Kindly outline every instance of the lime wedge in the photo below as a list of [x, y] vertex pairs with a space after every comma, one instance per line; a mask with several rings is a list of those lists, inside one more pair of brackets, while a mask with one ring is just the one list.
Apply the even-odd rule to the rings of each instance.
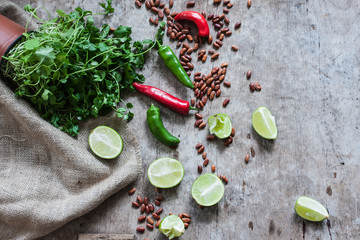
[[152, 185], [159, 188], [170, 188], [175, 186], [179, 184], [183, 178], [184, 174], [184, 170], [183, 166], [180, 161], [177, 160], [172, 158], [159, 158], [150, 164], [147, 171], [149, 180]]
[[275, 119], [270, 112], [266, 107], [260, 107], [252, 113], [252, 123], [253, 127], [258, 134], [262, 137], [266, 139], [275, 139], [277, 136], [277, 129], [275, 121]]
[[221, 139], [223, 139], [229, 137], [231, 133], [232, 128], [232, 124], [230, 119], [228, 115], [223, 113], [218, 113], [220, 114], [217, 114], [210, 116], [208, 120], [209, 128], [211, 134], [215, 134], [215, 136]]
[[123, 143], [122, 139], [118, 133], [113, 129], [109, 127], [105, 126], [99, 126], [94, 129], [91, 132], [88, 139], [89, 145], [94, 154], [101, 158], [106, 159], [112, 159], [118, 156], [119, 156], [122, 151], [123, 147]]
[[322, 221], [325, 219], [329, 218], [329, 215], [325, 207], [317, 201], [310, 198], [308, 197], [302, 196], [301, 195], [296, 202], [295, 206], [295, 210], [298, 215], [306, 220], [311, 221], [317, 222]]
[[210, 206], [214, 205], [219, 202], [222, 198], [224, 194], [224, 186], [222, 182], [216, 175], [212, 174], [205, 174], [200, 176], [200, 177], [196, 179], [192, 186], [191, 192], [192, 196], [196, 202], [200, 205], [205, 206]]
[[159, 226], [159, 231], [165, 235], [170, 239], [172, 239], [175, 237], [180, 237], [184, 232], [185, 231], [185, 227], [183, 221], [176, 215], [169, 215], [162, 220]]

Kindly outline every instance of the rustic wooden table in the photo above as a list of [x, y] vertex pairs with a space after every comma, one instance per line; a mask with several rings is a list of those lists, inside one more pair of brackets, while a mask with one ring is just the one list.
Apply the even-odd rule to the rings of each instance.
[[[136, 94], [125, 95], [126, 100], [134, 103], [135, 118], [128, 124], [136, 133], [141, 146], [143, 161], [143, 173], [137, 181], [108, 199], [97, 208], [41, 239], [77, 239], [78, 233], [120, 233], [135, 234], [135, 239], [166, 239], [156, 230], [139, 234], [135, 233], [139, 211], [130, 206], [137, 195], [146, 196], [153, 200], [157, 194], [146, 177], [147, 166], [155, 159], [166, 156], [177, 158], [183, 163], [186, 173], [184, 179], [178, 187], [160, 192], [166, 198], [162, 203], [164, 214], [187, 212], [192, 216], [192, 222], [181, 239], [360, 239], [359, 215], [360, 203], [359, 177], [360, 141], [360, 104], [359, 100], [360, 80], [360, 30], [358, 26], [360, 19], [360, 2], [351, 0], [338, 1], [334, 0], [287, 0], [253, 1], [251, 8], [247, 9], [247, 0], [236, 1], [227, 15], [231, 21], [229, 27], [234, 33], [224, 40], [224, 46], [218, 50], [219, 60], [202, 63], [196, 60], [196, 53], [192, 54], [195, 67], [193, 73], [199, 71], [206, 74], [225, 61], [229, 63], [226, 80], [232, 83], [230, 88], [222, 88], [222, 96], [207, 104], [201, 113], [206, 118], [213, 114], [221, 112], [229, 114], [236, 129], [235, 142], [226, 148], [221, 141], [210, 142], [206, 140], [208, 129], [200, 130], [194, 127], [195, 116], [180, 116], [161, 106], [160, 107], [164, 123], [170, 131], [181, 138], [181, 145], [174, 151], [156, 141], [146, 125], [145, 116], [150, 103], [149, 98]], [[218, 174], [226, 175], [229, 179], [224, 196], [220, 203], [210, 208], [200, 209], [190, 195], [191, 184], [198, 176], [197, 165], [202, 163], [202, 158], [193, 148], [199, 141], [205, 145], [211, 165], [216, 164]], [[139, 9], [132, 0], [114, 0], [115, 13], [104, 21], [115, 27], [122, 25], [132, 26], [134, 40], [153, 37], [157, 29], [149, 24], [149, 17], [155, 17], [144, 5]], [[194, 93], [178, 83], [153, 50], [148, 56], [143, 72], [147, 84], [157, 86], [181, 98], [190, 100]], [[306, 195], [318, 200], [328, 208], [330, 215], [331, 227], [329, 230], [326, 222], [314, 223], [303, 221], [294, 212], [294, 204], [299, 195]], [[278, 138], [274, 141], [264, 140], [255, 133], [251, 125], [251, 114], [258, 106], [267, 106], [276, 118], [278, 129]], [[53, 14], [58, 7], [68, 11], [78, 6], [92, 10], [100, 10], [97, 1], [83, 0], [55, 1], [29, 0], [33, 6], [45, 6]], [[215, 6], [213, 0], [199, 1], [192, 10], [220, 15], [223, 11], [223, 5]], [[172, 11], [185, 11], [187, 1], [175, 0]], [[262, 87], [261, 92], [250, 92], [248, 83], [259, 81]], [[249, 153], [252, 146], [257, 154], [245, 165], [244, 156]], [[180, 49], [165, 36], [165, 43], [171, 46], [178, 55]], [[128, 196], [127, 191], [132, 187], [137, 187], [136, 195]], [[225, 98], [231, 99], [230, 104], [224, 109], [221, 104]], [[245, 74], [250, 68], [253, 73], [251, 79], [247, 80]], [[234, 30], [234, 23], [242, 21], [241, 29]], [[230, 49], [233, 44], [240, 48], [236, 53]], [[20, 5], [25, 5], [23, 0], [12, 0]], [[216, 33], [211, 24], [211, 35], [215, 37]], [[207, 43], [200, 48], [212, 49]], [[207, 173], [211, 171], [209, 166], [202, 172]], [[168, 0], [162, 1], [168, 6]]]

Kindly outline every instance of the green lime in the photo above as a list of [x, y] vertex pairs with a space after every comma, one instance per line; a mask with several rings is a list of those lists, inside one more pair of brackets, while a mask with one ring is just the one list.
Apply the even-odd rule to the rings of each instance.
[[218, 113], [220, 114], [217, 114], [210, 116], [208, 120], [209, 128], [211, 134], [215, 134], [215, 136], [221, 139], [223, 139], [229, 137], [231, 133], [232, 128], [232, 124], [230, 119], [228, 115], [223, 113]]
[[306, 220], [317, 222], [322, 221], [325, 219], [329, 218], [329, 215], [325, 207], [317, 201], [310, 198], [308, 197], [302, 196], [301, 195], [296, 202], [295, 206], [295, 210], [298, 215]]
[[159, 188], [170, 188], [175, 186], [179, 184], [183, 178], [184, 174], [184, 170], [183, 166], [180, 161], [177, 160], [172, 158], [159, 158], [150, 164], [147, 171], [149, 180], [152, 185]]
[[169, 215], [162, 220], [159, 226], [159, 231], [165, 235], [170, 239], [172, 239], [176, 237], [180, 237], [184, 232], [185, 231], [185, 227], [183, 221], [176, 215]]
[[224, 194], [224, 186], [222, 182], [216, 175], [212, 174], [206, 174], [202, 175], [196, 179], [192, 186], [191, 192], [192, 196], [196, 202], [200, 205], [205, 206], [210, 206], [214, 205], [219, 202], [222, 198]]
[[253, 127], [257, 133], [261, 136], [266, 139], [275, 139], [277, 136], [277, 129], [274, 117], [266, 107], [260, 107], [252, 113], [252, 123]]
[[113, 129], [109, 127], [105, 126], [99, 126], [94, 129], [93, 129], [89, 135], [88, 141], [90, 148], [94, 153], [96, 155], [104, 159], [112, 159], [118, 156], [119, 156], [123, 149], [123, 142], [121, 136]]

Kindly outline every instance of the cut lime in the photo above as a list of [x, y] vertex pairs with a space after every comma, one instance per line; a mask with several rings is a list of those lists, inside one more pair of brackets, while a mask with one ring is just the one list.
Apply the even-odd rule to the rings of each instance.
[[180, 237], [184, 232], [185, 231], [185, 227], [183, 221], [176, 215], [169, 215], [162, 220], [159, 226], [159, 231], [165, 235], [170, 239], [172, 239], [175, 237]]
[[105, 126], [99, 126], [92, 130], [91, 132], [88, 140], [90, 148], [94, 153], [96, 155], [100, 157], [101, 158], [108, 159], [112, 159], [118, 156], [119, 156], [122, 151], [123, 147], [123, 143], [122, 139], [118, 133], [113, 129], [109, 127]]
[[159, 188], [170, 188], [175, 186], [179, 184], [183, 178], [184, 174], [184, 170], [183, 166], [180, 161], [177, 160], [172, 158], [159, 158], [150, 164], [147, 171], [149, 180], [152, 185]]
[[229, 137], [231, 133], [232, 128], [232, 124], [230, 119], [228, 115], [223, 113], [218, 113], [220, 114], [217, 114], [210, 116], [208, 120], [209, 128], [211, 134], [215, 134], [215, 136], [221, 139], [223, 139]]
[[302, 196], [301, 195], [296, 202], [295, 206], [295, 210], [298, 215], [306, 220], [317, 222], [322, 221], [325, 219], [329, 218], [329, 215], [325, 207], [317, 201], [310, 198], [308, 197]]
[[257, 133], [261, 136], [266, 139], [275, 139], [277, 136], [277, 129], [275, 121], [275, 119], [270, 112], [266, 107], [259, 107], [252, 115], [252, 123], [253, 127]]
[[196, 179], [192, 186], [191, 192], [194, 199], [199, 205], [206, 206], [210, 206], [214, 205], [219, 202], [222, 198], [224, 194], [224, 186], [222, 182], [216, 175], [212, 174], [205, 174]]

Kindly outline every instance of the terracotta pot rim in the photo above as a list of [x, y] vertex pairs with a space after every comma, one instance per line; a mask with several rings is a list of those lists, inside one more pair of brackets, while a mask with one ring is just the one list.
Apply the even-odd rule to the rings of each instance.
[[5, 16], [1, 14], [0, 15], [0, 60], [2, 60], [2, 56], [4, 56], [9, 52], [10, 48], [14, 46], [19, 40], [24, 35], [22, 34], [26, 31], [24, 27], [13, 21]]
[[0, 67], [1, 65], [4, 60], [3, 56], [6, 56], [11, 49], [23, 38], [23, 35], [18, 36], [12, 43], [11, 43], [2, 56], [0, 56], [1, 57], [0, 60]]

